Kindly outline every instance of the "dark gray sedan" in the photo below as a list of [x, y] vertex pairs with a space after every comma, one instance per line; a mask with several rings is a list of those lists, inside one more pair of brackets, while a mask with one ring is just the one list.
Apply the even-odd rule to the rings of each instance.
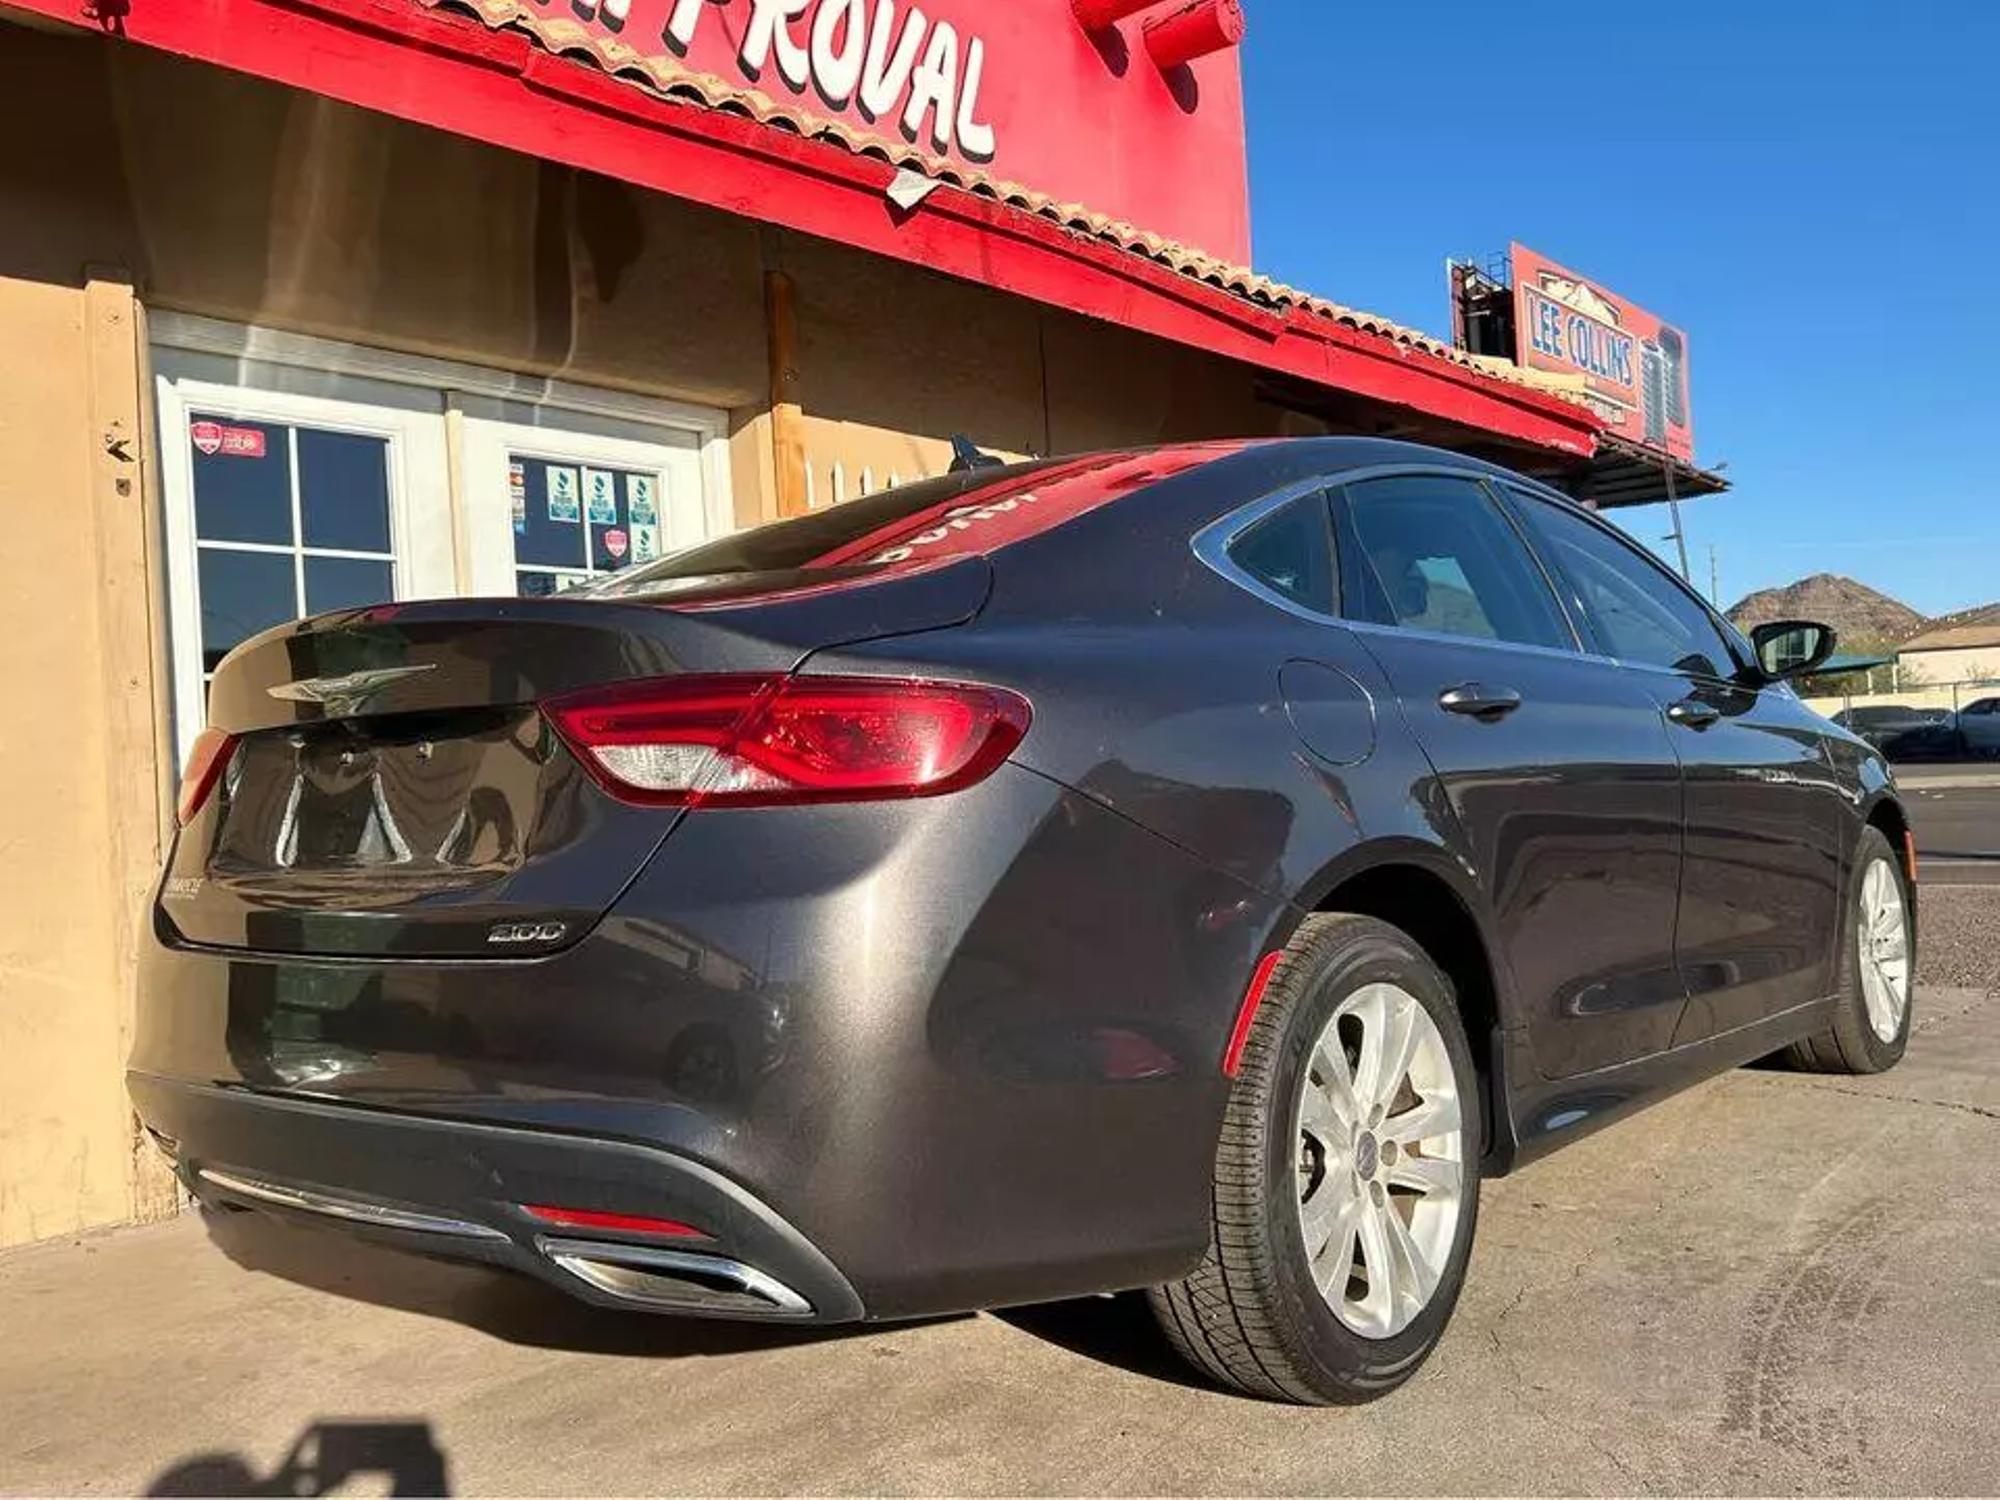
[[1534, 482], [1452, 454], [1379, 441], [1330, 439], [1183, 446], [959, 473], [726, 538], [564, 597], [398, 603], [319, 617], [248, 640], [219, 665], [153, 916], [130, 1090], [196, 1195], [525, 1271], [596, 1303], [673, 1313], [825, 1322], [900, 1318], [1143, 1286], [1172, 1342], [1214, 1379], [1272, 1399], [1358, 1401], [1405, 1380], [1437, 1342], [1464, 1280], [1482, 1182], [1716, 1071], [1780, 1050], [1802, 1067], [1871, 1073], [1897, 1061], [1909, 1032], [1915, 901], [1907, 821], [1880, 753], [1807, 710], [1782, 680], [1825, 659], [1832, 633], [1804, 621], [1765, 626], [1748, 642], [1615, 526]]

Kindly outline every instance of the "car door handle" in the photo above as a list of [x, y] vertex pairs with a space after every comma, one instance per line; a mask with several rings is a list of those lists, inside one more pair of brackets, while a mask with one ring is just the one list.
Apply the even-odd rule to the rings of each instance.
[[1485, 721], [1495, 720], [1518, 709], [1523, 701], [1520, 693], [1512, 689], [1469, 682], [1442, 691], [1437, 700], [1440, 708], [1447, 712], [1473, 717]]
[[1714, 706], [1696, 699], [1689, 698], [1678, 701], [1668, 707], [1666, 711], [1667, 718], [1674, 723], [1696, 730], [1703, 730], [1715, 723], [1721, 716], [1720, 710]]

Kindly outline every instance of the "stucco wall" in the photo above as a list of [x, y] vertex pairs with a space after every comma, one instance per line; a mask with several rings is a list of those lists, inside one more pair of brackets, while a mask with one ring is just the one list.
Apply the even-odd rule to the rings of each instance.
[[0, 1245], [171, 1209], [174, 1192], [156, 1157], [140, 1147], [122, 1089], [139, 915], [159, 850], [158, 719], [147, 520], [141, 499], [136, 308], [122, 285], [64, 286], [0, 274], [0, 511], [6, 529], [0, 562], [0, 769], [0, 1080]]
[[1239, 364], [1113, 326], [1044, 308], [969, 283], [887, 264], [841, 245], [786, 235], [778, 243], [774, 265], [795, 284], [798, 379], [812, 501], [817, 506], [888, 483], [943, 471], [956, 432], [1002, 455], [1051, 454], [1182, 439], [1325, 430], [1321, 424], [1256, 399], [1254, 375]]
[[1899, 653], [1898, 666], [1904, 682], [1935, 686], [1942, 686], [1957, 683], [1991, 683], [2000, 680], [2000, 646], [1913, 651], [1907, 650]]
[[403, 349], [666, 394], [725, 408], [760, 403], [767, 389], [756, 228], [745, 221], [301, 93], [129, 48], [111, 50], [109, 75], [131, 204], [132, 264], [153, 302], [186, 310], [368, 343], [392, 334]]

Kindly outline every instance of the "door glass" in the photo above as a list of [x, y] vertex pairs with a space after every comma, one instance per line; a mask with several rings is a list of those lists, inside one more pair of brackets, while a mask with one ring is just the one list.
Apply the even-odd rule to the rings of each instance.
[[202, 669], [205, 677], [236, 644], [265, 629], [311, 613], [384, 601], [395, 596], [394, 552], [391, 538], [389, 440], [376, 435], [194, 412], [189, 421]]
[[203, 674], [212, 673], [228, 651], [247, 638], [296, 617], [296, 581], [290, 556], [279, 552], [227, 550], [205, 546], [200, 550], [198, 570], [201, 610]]
[[388, 562], [362, 558], [308, 556], [304, 559], [305, 615], [374, 604], [390, 599], [394, 594], [392, 568]]
[[596, 464], [562, 462], [512, 450], [507, 455], [517, 591], [524, 595], [552, 594], [598, 575], [653, 561], [662, 555], [662, 514], [667, 501], [665, 477], [661, 472]]
[[1703, 606], [1658, 566], [1604, 527], [1543, 498], [1515, 490], [1553, 566], [1568, 579], [1583, 613], [1609, 653], [1623, 661], [1715, 677], [1724, 677], [1736, 668], [1730, 648]]
[[1348, 486], [1337, 519], [1343, 608], [1348, 617], [1439, 633], [1571, 650], [1574, 643], [1552, 592], [1519, 538], [1479, 483], [1443, 476], [1413, 475], [1372, 480]]
[[307, 547], [387, 554], [391, 549], [386, 441], [374, 436], [300, 428], [296, 434], [303, 541]]
[[203, 540], [290, 546], [293, 541], [288, 427], [276, 424], [210, 418], [196, 414], [189, 423], [197, 532]]

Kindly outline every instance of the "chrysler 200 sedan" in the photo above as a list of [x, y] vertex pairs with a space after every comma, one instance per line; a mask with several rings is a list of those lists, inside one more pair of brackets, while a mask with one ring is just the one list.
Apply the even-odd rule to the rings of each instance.
[[250, 639], [219, 665], [154, 912], [130, 1086], [142, 1116], [204, 1203], [329, 1222], [410, 1247], [518, 1268], [597, 1304], [704, 1316], [878, 1321], [1144, 1287], [1172, 1344], [1213, 1379], [1274, 1400], [1354, 1402], [1396, 1387], [1436, 1345], [1465, 1279], [1482, 1182], [1716, 1071], [1777, 1052], [1806, 1069], [1871, 1073], [1897, 1062], [1909, 1032], [1916, 890], [1906, 819], [1880, 753], [1805, 709], [1783, 679], [1825, 659], [1832, 632], [1795, 621], [1740, 635], [1615, 527], [1549, 489], [1470, 459], [1391, 442], [1316, 439], [1168, 447], [957, 473], [725, 538], [561, 597], [400, 603], [321, 616]]

